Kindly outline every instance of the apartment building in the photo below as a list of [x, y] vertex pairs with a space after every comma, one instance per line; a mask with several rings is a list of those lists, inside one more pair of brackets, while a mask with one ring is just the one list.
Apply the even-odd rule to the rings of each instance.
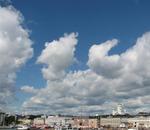
[[144, 117], [145, 116], [142, 116], [138, 117], [128, 118], [128, 122], [133, 124], [134, 127], [141, 127], [150, 128], [150, 116]]
[[89, 128], [93, 128], [91, 129], [96, 128], [98, 128], [98, 119], [94, 118], [93, 119], [89, 119], [88, 123], [89, 121]]

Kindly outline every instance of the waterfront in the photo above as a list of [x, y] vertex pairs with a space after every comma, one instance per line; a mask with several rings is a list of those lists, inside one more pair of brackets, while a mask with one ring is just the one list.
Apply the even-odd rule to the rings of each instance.
[[[150, 130], [150, 128], [142, 128], [134, 129], [120, 128], [101, 128], [97, 129], [80, 129], [83, 130]], [[28, 130], [55, 130], [53, 129], [37, 129], [39, 128], [33, 129], [32, 128]], [[18, 130], [14, 128], [9, 129], [5, 128], [7, 129], [4, 128], [0, 128], [0, 130]], [[81, 130], [79, 129], [55, 129], [58, 130]]]
[[14, 128], [10, 128], [12, 129], [8, 128], [0, 128], [0, 130], [17, 130]]

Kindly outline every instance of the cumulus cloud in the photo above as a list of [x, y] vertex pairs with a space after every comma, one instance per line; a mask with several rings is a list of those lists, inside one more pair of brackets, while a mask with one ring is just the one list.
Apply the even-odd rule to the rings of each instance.
[[21, 92], [22, 91], [26, 93], [36, 94], [38, 91], [38, 89], [36, 89], [32, 86], [22, 86], [21, 88]]
[[[132, 47], [130, 48], [126, 51], [119, 55], [117, 54], [108, 56], [109, 50], [104, 48], [110, 48], [110, 44], [112, 45], [111, 47], [113, 47], [113, 40], [109, 43], [108, 41], [104, 43], [99, 45], [95, 45], [90, 48], [89, 55], [89, 59], [88, 64], [91, 69], [96, 73], [108, 79], [111, 76], [112, 79], [108, 81], [110, 81], [115, 80], [116, 82], [113, 88], [116, 92], [115, 91], [116, 95], [112, 97], [114, 98], [115, 96], [116, 100], [122, 99], [120, 100], [123, 101], [123, 99], [128, 99], [124, 101], [125, 105], [128, 102], [132, 101], [136, 102], [133, 104], [138, 104], [139, 100], [142, 103], [136, 108], [140, 107], [140, 108], [144, 106], [141, 104], [145, 104], [144, 101], [138, 99], [142, 99], [145, 95], [149, 97], [148, 94], [150, 90], [149, 81], [148, 81], [150, 77], [149, 73], [150, 71], [149, 67], [150, 61], [149, 63], [150, 55], [150, 33], [148, 32], [142, 35], [142, 37], [138, 38], [136, 44]], [[100, 56], [98, 55], [100, 54], [95, 53], [96, 49], [100, 52], [106, 51], [104, 55]], [[137, 98], [138, 100], [134, 100], [134, 98]]]
[[[23, 107], [32, 110], [36, 111], [38, 107], [39, 108], [46, 109], [51, 113], [66, 113], [75, 114], [75, 112], [79, 111], [83, 111], [81, 110], [82, 108], [81, 107], [83, 104], [87, 106], [96, 105], [97, 103], [100, 104], [104, 103], [104, 100], [100, 94], [105, 94], [107, 93], [106, 89], [100, 88], [99, 87], [99, 83], [102, 79], [94, 73], [89, 70], [85, 70], [87, 71], [82, 71], [72, 72], [68, 73], [65, 78], [64, 78], [59, 81], [50, 81], [48, 82], [46, 87], [41, 89], [38, 93], [34, 95], [31, 99], [25, 102], [24, 101]], [[88, 87], [91, 86], [90, 88]], [[98, 99], [95, 98], [97, 97]]]
[[[118, 54], [114, 55], [108, 55], [108, 54], [110, 50], [115, 44], [116, 46], [117, 40], [114, 39], [110, 41], [106, 41], [106, 42], [99, 45], [94, 45], [90, 48], [89, 53], [89, 58], [88, 63], [87, 63], [92, 70], [100, 75], [101, 75], [107, 78], [110, 76], [113, 78], [117, 78], [116, 75], [120, 76], [121, 75], [127, 75], [131, 73], [129, 72], [134, 72], [130, 74], [141, 74], [146, 75], [148, 76], [147, 72], [149, 71], [149, 66], [148, 68], [149, 62], [148, 58], [149, 59], [150, 39], [150, 32], [146, 33], [141, 37], [139, 38], [138, 39], [136, 43], [133, 47], [129, 49], [125, 52], [119, 55]], [[143, 63], [146, 63], [146, 66], [143, 65]]]
[[72, 64], [75, 59], [74, 58], [75, 45], [77, 44], [77, 38], [76, 40], [77, 34], [73, 33], [69, 35], [66, 34], [58, 40], [53, 40], [55, 41], [45, 43], [45, 48], [42, 52], [42, 53], [38, 58], [37, 62], [40, 63], [44, 63], [42, 64], [48, 65], [42, 69], [43, 75], [45, 79], [50, 80], [56, 80], [64, 76], [65, 74], [65, 70], [68, 66]]
[[[54, 76], [45, 76], [45, 72], [43, 75], [47, 81], [47, 85], [34, 95], [28, 100], [24, 102], [23, 107], [29, 110], [33, 111], [42, 112], [39, 110], [43, 110], [48, 113], [57, 113], [78, 114], [81, 112], [90, 113], [90, 114], [103, 112], [104, 113], [111, 112], [111, 108], [115, 107], [119, 103], [123, 103], [126, 107], [126, 109], [130, 112], [143, 110], [147, 111], [149, 107], [149, 103], [150, 81], [150, 67], [149, 69], [150, 61], [150, 33], [148, 32], [139, 37], [136, 42], [134, 46], [128, 49], [120, 54], [109, 55], [109, 51], [118, 44], [118, 39], [109, 40], [105, 42], [98, 45], [93, 45], [89, 50], [89, 59], [87, 63], [89, 67], [87, 70], [83, 70], [71, 71], [67, 73], [65, 70], [72, 62], [74, 58], [75, 43], [73, 42], [78, 40], [72, 40], [74, 46], [70, 48], [70, 44], [67, 44], [65, 48], [56, 47], [54, 52], [52, 46], [48, 50], [50, 43], [46, 46], [38, 60], [39, 62], [47, 65], [46, 68], [47, 74], [54, 75]], [[65, 44], [65, 42], [60, 42], [61, 40], [52, 43], [57, 46], [59, 42]], [[66, 41], [70, 35], [68, 35], [60, 39], [66, 39], [62, 41]], [[69, 53], [71, 57], [68, 58], [67, 52], [73, 52]], [[59, 72], [60, 75], [55, 74], [54, 71]], [[71, 34], [72, 37], [76, 39], [75, 35]], [[59, 55], [55, 52], [59, 52], [60, 50], [61, 54]], [[55, 78], [56, 79], [62, 79], [60, 80], [51, 80]], [[58, 67], [57, 64], [62, 64], [62, 65]]]
[[108, 53], [111, 49], [113, 47], [117, 45], [118, 41], [117, 39], [113, 39], [113, 40], [106, 41], [106, 42], [99, 45], [94, 45], [90, 48], [89, 53], [89, 58], [88, 63], [87, 63], [90, 68], [95, 72], [101, 75], [105, 76], [110, 77], [110, 78], [118, 75], [121, 68], [121, 64], [119, 62], [119, 55], [113, 55], [109, 56]]
[[16, 72], [19, 70], [22, 65], [24, 65], [27, 60], [32, 57], [33, 53], [33, 50], [31, 46], [32, 45], [32, 41], [30, 40], [28, 30], [24, 29], [22, 26], [23, 18], [21, 14], [11, 6], [7, 7], [0, 7], [0, 102], [1, 106], [7, 103], [8, 99], [14, 95], [14, 88], [16, 76]]

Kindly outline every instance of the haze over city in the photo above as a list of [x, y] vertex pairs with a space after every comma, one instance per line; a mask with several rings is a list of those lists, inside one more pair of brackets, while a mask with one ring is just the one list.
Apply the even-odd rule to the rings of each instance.
[[83, 113], [87, 115], [104, 114], [111, 113], [113, 108], [122, 103], [128, 113], [149, 112], [150, 104], [150, 47], [150, 0], [105, 0], [50, 0], [0, 0], [0, 109], [6, 112], [16, 113], [41, 114], [69, 114], [74, 115]]

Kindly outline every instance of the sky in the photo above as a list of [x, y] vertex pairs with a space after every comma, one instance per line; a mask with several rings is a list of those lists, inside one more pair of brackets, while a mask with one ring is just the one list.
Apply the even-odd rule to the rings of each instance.
[[100, 114], [106, 114], [111, 113], [113, 107], [114, 109], [118, 103], [122, 103], [128, 113], [137, 113], [142, 111], [149, 112], [150, 104], [149, 97], [150, 87], [150, 26], [150, 0], [88, 0], [84, 1], [78, 0], [37, 0], [0, 0], [0, 87], [0, 108], [5, 111], [14, 113], [55, 114], [78, 114], [83, 113], [87, 115]]

